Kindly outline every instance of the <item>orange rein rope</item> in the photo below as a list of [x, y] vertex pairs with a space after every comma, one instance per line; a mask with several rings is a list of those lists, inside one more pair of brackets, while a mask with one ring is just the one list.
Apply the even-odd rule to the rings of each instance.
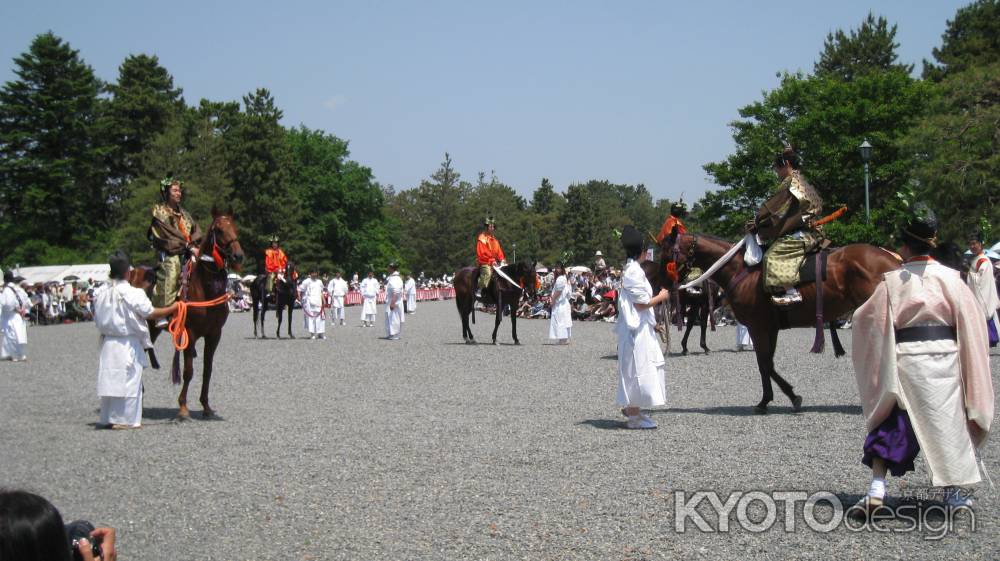
[[187, 307], [204, 308], [218, 306], [228, 301], [231, 296], [227, 293], [212, 300], [191, 302], [177, 301], [178, 306], [175, 314], [168, 326], [168, 331], [171, 335], [174, 346], [177, 351], [183, 351], [189, 346], [189, 336], [186, 327]]

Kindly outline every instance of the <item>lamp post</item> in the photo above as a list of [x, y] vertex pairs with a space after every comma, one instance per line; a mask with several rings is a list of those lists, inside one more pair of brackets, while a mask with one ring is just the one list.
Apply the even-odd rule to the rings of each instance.
[[516, 263], [516, 243], [513, 243], [512, 246], [512, 263]]
[[865, 183], [865, 199], [866, 219], [870, 224], [869, 184], [869, 163], [872, 153], [872, 146], [866, 138], [859, 147], [861, 156], [864, 163]]

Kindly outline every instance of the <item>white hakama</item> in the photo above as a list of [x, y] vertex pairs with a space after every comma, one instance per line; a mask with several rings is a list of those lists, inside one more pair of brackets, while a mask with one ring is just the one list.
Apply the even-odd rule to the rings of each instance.
[[403, 320], [403, 283], [398, 273], [395, 272], [386, 279], [385, 321], [386, 335], [387, 338], [396, 339], [400, 337]]
[[2, 288], [0, 295], [0, 327], [2, 339], [0, 343], [0, 359], [20, 361], [26, 359], [27, 325], [22, 314], [27, 312], [30, 306], [30, 300], [21, 288], [9, 283]]
[[554, 295], [558, 294], [552, 304], [549, 329], [549, 339], [558, 340], [566, 340], [570, 338], [571, 334], [572, 321], [571, 316], [570, 292], [565, 275], [560, 275], [556, 280], [551, 293]]
[[141, 427], [142, 405], [142, 372], [147, 363], [145, 349], [152, 346], [145, 318], [153, 312], [153, 306], [143, 290], [129, 286], [125, 281], [118, 280], [97, 290], [94, 300], [95, 324], [101, 334], [101, 346], [98, 372], [97, 393], [101, 400], [100, 424], [116, 424]]
[[753, 350], [753, 342], [750, 336], [749, 329], [744, 325], [738, 322], [736, 324], [736, 346], [738, 350], [746, 349], [747, 350]]
[[653, 308], [648, 308], [640, 311], [635, 307], [635, 303], [648, 303], [653, 297], [652, 288], [638, 262], [630, 259], [623, 273], [622, 287], [619, 291], [618, 304], [619, 311], [615, 329], [618, 339], [618, 368], [619, 380], [617, 392], [617, 404], [628, 407], [650, 407], [664, 405], [666, 401], [666, 393], [664, 367], [665, 362], [655, 331], [656, 320]]
[[379, 282], [373, 278], [365, 278], [360, 285], [360, 290], [363, 299], [362, 304], [362, 321], [367, 324], [373, 325], [377, 311], [377, 298], [379, 290]]
[[301, 288], [301, 302], [305, 325], [305, 329], [313, 336], [323, 335], [325, 332], [325, 316], [323, 306], [323, 285], [321, 280], [311, 278], [304, 281]]
[[405, 311], [408, 313], [415, 313], [417, 305], [417, 294], [415, 281], [411, 278], [406, 281], [404, 287], [406, 302]]
[[333, 278], [328, 285], [328, 293], [330, 297], [331, 323], [335, 324], [338, 323], [343, 324], [345, 320], [344, 309], [344, 299], [348, 291], [347, 282], [339, 278]]

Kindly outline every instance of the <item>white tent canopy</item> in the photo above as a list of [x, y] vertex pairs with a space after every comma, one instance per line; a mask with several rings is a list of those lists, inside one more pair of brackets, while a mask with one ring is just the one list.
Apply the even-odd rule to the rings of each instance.
[[64, 265], [25, 267], [15, 269], [15, 274], [24, 277], [26, 282], [31, 284], [53, 282], [61, 282], [67, 277], [75, 276], [81, 281], [93, 280], [97, 282], [108, 281], [110, 266], [105, 263], [99, 264]]

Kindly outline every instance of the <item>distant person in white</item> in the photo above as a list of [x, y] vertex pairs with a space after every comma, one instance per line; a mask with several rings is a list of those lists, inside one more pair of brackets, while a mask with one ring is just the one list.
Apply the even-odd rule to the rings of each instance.
[[341, 278], [341, 274], [338, 270], [328, 284], [327, 289], [331, 299], [331, 324], [335, 325], [339, 322], [340, 325], [345, 325], [344, 304], [344, 299], [348, 291], [348, 286], [345, 280]]
[[737, 321], [736, 324], [736, 351], [749, 350], [754, 350], [753, 342], [751, 338], [747, 327]]
[[404, 285], [402, 280], [397, 270], [397, 265], [394, 263], [389, 263], [388, 268], [390, 274], [386, 280], [385, 320], [386, 338], [390, 340], [399, 340], [403, 321], [403, 307]]
[[570, 296], [571, 292], [565, 275], [565, 271], [562, 263], [557, 263], [554, 268], [554, 274], [556, 278], [551, 295], [549, 339], [556, 340], [562, 345], [568, 344], [572, 328]]
[[657, 423], [641, 412], [641, 407], [654, 407], [666, 404], [666, 393], [663, 355], [655, 331], [656, 321], [654, 311], [655, 306], [667, 299], [668, 293], [664, 288], [654, 297], [652, 289], [638, 260], [642, 253], [643, 237], [634, 227], [626, 224], [621, 239], [628, 261], [622, 275], [622, 284], [618, 298], [618, 316], [615, 328], [618, 338], [618, 365], [619, 381], [617, 393], [617, 402], [624, 407], [623, 412], [628, 419], [626, 427], [630, 429], [657, 429]]
[[309, 276], [299, 288], [301, 304], [304, 318], [305, 328], [310, 334], [310, 340], [325, 339], [325, 319], [323, 311], [323, 283], [318, 277], [318, 272], [314, 269], [309, 272]]
[[362, 306], [362, 325], [365, 327], [373, 327], [375, 319], [376, 311], [377, 298], [379, 290], [379, 282], [374, 277], [373, 271], [369, 270], [368, 275], [360, 284], [360, 291], [363, 299]]
[[988, 335], [989, 346], [994, 347], [1000, 339], [1000, 318], [998, 318], [998, 310], [1000, 303], [992, 262], [985, 256], [981, 233], [977, 230], [970, 237], [968, 245], [972, 258], [969, 270], [967, 274], [967, 284], [973, 293], [976, 300], [984, 317]]
[[25, 318], [31, 305], [28, 295], [17, 283], [19, 278], [10, 271], [4, 271], [4, 284], [0, 292], [0, 330], [2, 330], [2, 343], [0, 343], [0, 359], [16, 362], [26, 361], [27, 327]]
[[97, 393], [101, 400], [99, 427], [115, 429], [141, 428], [142, 414], [142, 369], [148, 365], [144, 349], [152, 347], [147, 322], [172, 315], [178, 309], [176, 302], [165, 308], [154, 308], [144, 290], [130, 286], [126, 279], [129, 269], [129, 256], [120, 250], [110, 257], [110, 281], [96, 290], [94, 300], [94, 322], [100, 333], [100, 354], [98, 372]]
[[407, 276], [404, 286], [405, 299], [404, 302], [404, 312], [411, 314], [415, 313], [417, 303], [416, 282], [411, 274]]

